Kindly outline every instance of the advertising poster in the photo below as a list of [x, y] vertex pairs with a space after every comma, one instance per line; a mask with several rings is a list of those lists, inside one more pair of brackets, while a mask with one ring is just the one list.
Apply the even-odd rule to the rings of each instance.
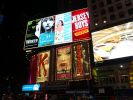
[[88, 10], [87, 8], [83, 8], [85, 9], [76, 10], [72, 12], [72, 32], [73, 36], [71, 37], [73, 37], [73, 41], [84, 40], [85, 39], [89, 39], [90, 37], [89, 26], [90, 22]]
[[37, 71], [38, 59], [38, 54], [36, 54], [32, 56], [30, 60], [30, 67], [29, 80], [28, 79], [29, 82], [27, 83], [32, 84], [36, 83], [36, 75]]
[[38, 33], [40, 33], [41, 23], [40, 24], [40, 19], [35, 19], [37, 20], [28, 21], [27, 28], [26, 32], [25, 41], [24, 49], [33, 48], [34, 47], [38, 47], [38, 40], [39, 38]]
[[85, 77], [83, 76], [90, 76], [91, 75], [90, 71], [91, 72], [90, 62], [89, 51], [89, 45], [88, 41], [81, 41], [83, 42], [79, 42], [75, 43], [77, 42], [74, 43], [72, 48], [73, 48], [72, 52], [73, 50], [73, 78], [75, 79], [80, 78], [81, 79]]
[[73, 77], [74, 79], [80, 77], [78, 78], [83, 78], [84, 74], [84, 72], [82, 64], [82, 46], [80, 42], [76, 42], [78, 43], [74, 43], [72, 49], [73, 47]]
[[47, 17], [41, 18], [40, 23], [41, 21], [41, 26], [39, 38], [38, 47], [42, 47], [50, 45], [53, 45], [54, 43], [54, 38], [55, 32], [54, 31], [55, 21], [54, 16], [51, 16]]
[[91, 71], [90, 58], [89, 43], [88, 41], [83, 41], [81, 42], [82, 50], [82, 60], [81, 60], [84, 72], [84, 75], [90, 75], [91, 73], [90, 74]]
[[71, 45], [69, 45], [65, 46], [56, 48], [56, 79], [59, 80], [71, 79], [71, 75], [72, 65], [72, 54]]
[[108, 28], [104, 29], [94, 32], [92, 32], [92, 37], [93, 47], [95, 62], [99, 62], [109, 60], [121, 58], [133, 56], [133, 51], [132, 53], [133, 49], [133, 22], [129, 22], [122, 24], [113, 26], [113, 27]]
[[49, 76], [49, 72], [50, 60], [50, 51], [43, 51], [45, 52], [40, 52], [38, 55], [38, 61], [37, 72], [37, 76], [36, 81], [37, 83], [42, 82], [48, 81]]
[[54, 44], [59, 44], [68, 42], [72, 42], [72, 34], [71, 19], [71, 12], [68, 12], [66, 13], [55, 15], [55, 33]]

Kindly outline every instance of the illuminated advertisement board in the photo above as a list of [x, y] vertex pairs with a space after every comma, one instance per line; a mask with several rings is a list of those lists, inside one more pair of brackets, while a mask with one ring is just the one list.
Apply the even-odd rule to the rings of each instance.
[[46, 50], [48, 51], [45, 51], [32, 55], [30, 62], [30, 68], [29, 83], [31, 84], [35, 83], [39, 83], [44, 82], [49, 80], [49, 73], [50, 59], [50, 50]]
[[60, 15], [55, 15], [55, 33], [54, 44], [60, 44], [65, 43], [72, 42], [72, 32], [71, 28], [72, 30], [71, 19], [71, 12], [66, 12], [68, 13], [58, 14]]
[[86, 76], [90, 79], [91, 77], [90, 76], [91, 72], [90, 57], [89, 45], [88, 41], [84, 41], [80, 42], [75, 42], [72, 47], [73, 48], [72, 52], [73, 56], [73, 78], [76, 79], [84, 79], [85, 75]]
[[50, 59], [50, 51], [43, 51], [45, 52], [40, 52], [38, 55], [39, 58], [38, 59], [37, 74], [36, 81], [38, 83], [39, 82], [43, 82], [48, 81], [49, 73]]
[[84, 79], [91, 79], [91, 69], [90, 58], [89, 41], [85, 40], [84, 41], [80, 41], [72, 43], [73, 44], [68, 44], [64, 46], [57, 47], [56, 50], [56, 72], [55, 77], [56, 75], [56, 80], [68, 80], [75, 79], [73, 80]]
[[56, 70], [57, 68], [56, 73], [56, 79], [58, 80], [62, 80], [71, 79], [72, 75], [71, 77], [72, 63], [72, 52], [71, 45], [66, 45], [68, 46], [64, 46], [62, 47], [56, 48]]
[[26, 84], [28, 85], [23, 85], [22, 87], [22, 91], [39, 91], [40, 89], [40, 84]]
[[90, 38], [89, 29], [90, 20], [89, 17], [88, 9], [85, 8], [85, 9], [76, 10], [72, 12], [72, 27], [73, 41], [81, 40]]
[[28, 21], [27, 26], [27, 27], [24, 44], [24, 50], [29, 49], [42, 47], [54, 45], [68, 43], [73, 42], [81, 40], [88, 39], [90, 38], [89, 27], [90, 22], [88, 9], [87, 8], [83, 8], [78, 10], [67, 12], [55, 15], [42, 18], [34, 20]]
[[99, 31], [93, 32], [92, 33], [93, 48], [94, 54], [95, 62], [111, 60], [111, 59], [115, 59], [120, 58], [133, 56], [133, 22], [129, 22], [119, 25], [104, 29]]

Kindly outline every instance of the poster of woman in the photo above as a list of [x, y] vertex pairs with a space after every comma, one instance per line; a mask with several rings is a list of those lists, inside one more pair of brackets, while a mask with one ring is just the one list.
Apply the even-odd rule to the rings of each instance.
[[72, 62], [72, 54], [70, 53], [72, 53], [71, 49], [71, 45], [69, 45], [65, 46], [56, 48], [56, 70], [57, 68], [56, 73], [56, 79], [59, 80], [70, 79], [71, 77]]

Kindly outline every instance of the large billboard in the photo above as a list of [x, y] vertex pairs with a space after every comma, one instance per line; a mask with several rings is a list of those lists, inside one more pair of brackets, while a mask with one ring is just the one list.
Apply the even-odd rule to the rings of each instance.
[[118, 25], [108, 28], [94, 32], [92, 32], [92, 40], [93, 44], [94, 58], [95, 62], [103, 61], [107, 61], [108, 60], [120, 58], [133, 56], [133, 22], [129, 22], [122, 24]]
[[41, 51], [32, 55], [30, 61], [30, 68], [29, 77], [29, 81], [28, 83], [32, 84], [39, 83], [43, 83], [47, 81], [56, 80], [60, 81], [61, 80], [72, 80], [87, 79], [91, 79], [91, 70], [90, 53], [90, 41], [88, 40], [82, 40], [84, 41], [80, 41], [57, 46], [54, 48]]
[[81, 40], [88, 39], [90, 38], [89, 27], [90, 21], [89, 16], [89, 12], [87, 8], [82, 8], [84, 9], [80, 9], [73, 11], [71, 11], [55, 15], [46, 17], [33, 20], [29, 21], [28, 20], [27, 27], [24, 44], [24, 50], [29, 49], [42, 47], [54, 45], [68, 43], [73, 42]]
[[83, 40], [85, 41], [80, 41], [69, 44], [62, 46], [56, 48], [56, 69], [55, 67], [56, 71], [55, 72], [56, 80], [70, 80], [74, 79], [75, 80], [84, 79], [88, 78], [86, 79], [91, 79], [91, 67], [90, 58], [89, 41], [87, 40]]

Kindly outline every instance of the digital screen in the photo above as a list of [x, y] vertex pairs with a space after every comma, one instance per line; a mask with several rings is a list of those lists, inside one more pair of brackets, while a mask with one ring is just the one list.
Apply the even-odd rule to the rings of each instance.
[[40, 89], [40, 84], [30, 84], [28, 85], [23, 85], [22, 87], [22, 91], [39, 91]]
[[118, 25], [108, 28], [104, 29], [94, 32], [92, 32], [92, 38], [93, 46], [94, 58], [95, 62], [104, 61], [114, 59], [120, 58], [133, 56], [133, 22], [129, 22], [122, 24]]
[[89, 12], [87, 8], [82, 8], [84, 9], [80, 9], [72, 11], [59, 14], [46, 17], [33, 20], [29, 21], [28, 20], [27, 26], [25, 38], [24, 45], [24, 49], [29, 49], [42, 47], [54, 45], [68, 43], [77, 41], [87, 39], [91, 38], [90, 37], [89, 27], [90, 21], [89, 16]]

